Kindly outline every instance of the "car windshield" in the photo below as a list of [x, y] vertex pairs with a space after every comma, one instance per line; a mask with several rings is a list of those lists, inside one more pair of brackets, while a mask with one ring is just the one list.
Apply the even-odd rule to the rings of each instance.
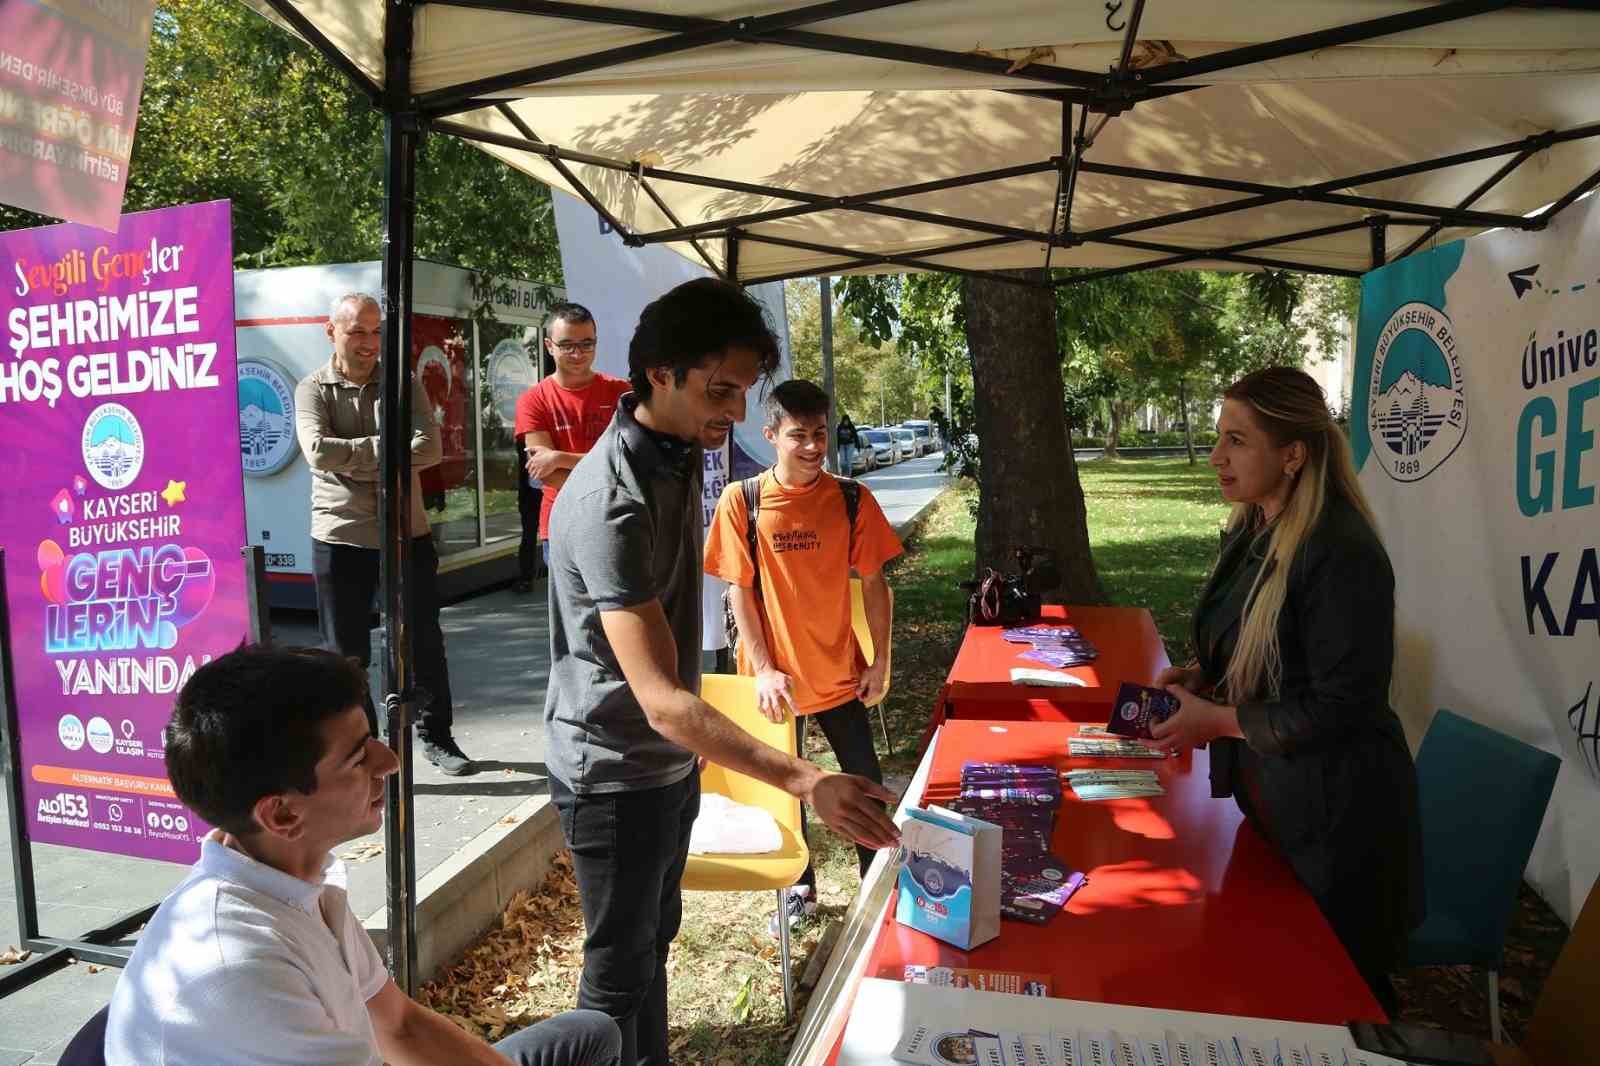
[[872, 431], [865, 434], [866, 438], [874, 444], [882, 444], [889, 443], [892, 439], [887, 431]]

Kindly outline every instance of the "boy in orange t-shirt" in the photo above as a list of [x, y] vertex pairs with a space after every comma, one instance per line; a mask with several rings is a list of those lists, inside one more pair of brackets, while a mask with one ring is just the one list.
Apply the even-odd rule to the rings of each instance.
[[[817, 721], [844, 771], [883, 781], [865, 708], [883, 693], [889, 656], [880, 652], [871, 666], [865, 664], [852, 629], [850, 571], [861, 576], [865, 611], [875, 649], [888, 649], [891, 626], [890, 596], [882, 566], [903, 549], [871, 491], [823, 470], [828, 448], [828, 394], [810, 381], [790, 380], [775, 387], [766, 400], [764, 434], [777, 450], [777, 465], [759, 475], [756, 543], [758, 560], [751, 560], [749, 514], [742, 482], [729, 483], [720, 499], [705, 545], [705, 571], [726, 581], [739, 631], [738, 672], [756, 677], [760, 709], [773, 722], [782, 722], [791, 708], [802, 740], [807, 716]], [[815, 874], [809, 866], [787, 899], [789, 920], [815, 910]], [[864, 873], [875, 852], [858, 847], [859, 868]], [[858, 495], [853, 506], [846, 494]]]

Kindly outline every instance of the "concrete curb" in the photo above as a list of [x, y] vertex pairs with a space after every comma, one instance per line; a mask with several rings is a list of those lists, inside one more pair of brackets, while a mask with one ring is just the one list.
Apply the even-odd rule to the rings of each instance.
[[893, 526], [896, 536], [903, 540], [909, 531], [914, 528], [921, 519], [938, 501], [949, 486], [948, 485], [919, 507], [912, 515]]
[[[431, 980], [498, 920], [516, 892], [537, 886], [551, 868], [553, 857], [565, 846], [556, 810], [546, 795], [527, 799], [418, 881], [416, 916], [418, 980]], [[382, 952], [387, 942], [387, 907], [368, 915], [362, 923]]]

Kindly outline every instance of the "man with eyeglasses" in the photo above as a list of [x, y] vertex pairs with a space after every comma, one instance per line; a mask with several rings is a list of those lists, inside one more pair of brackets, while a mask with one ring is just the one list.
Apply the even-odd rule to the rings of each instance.
[[[295, 399], [297, 438], [311, 469], [311, 524], [313, 569], [324, 648], [371, 664], [371, 607], [380, 577], [380, 470], [379, 403], [383, 388], [380, 363], [382, 310], [375, 296], [353, 292], [335, 300], [325, 330], [333, 348], [329, 362], [298, 383]], [[412, 376], [412, 486], [409, 525], [412, 547], [406, 586], [418, 686], [430, 695], [419, 716], [418, 731], [427, 759], [449, 777], [474, 773], [476, 769], [452, 737], [453, 708], [444, 638], [439, 619], [438, 556], [423, 507], [419, 471], [440, 463], [443, 443], [426, 392]], [[379, 728], [369, 697], [367, 709], [372, 730]]]
[[555, 372], [524, 392], [517, 402], [515, 433], [526, 449], [526, 474], [542, 484], [538, 534], [543, 544], [544, 562], [549, 563], [549, 520], [554, 501], [576, 462], [594, 446], [613, 418], [619, 398], [631, 388], [626, 380], [595, 371], [597, 328], [591, 311], [578, 303], [561, 303], [552, 308], [547, 321], [545, 345], [556, 366]]

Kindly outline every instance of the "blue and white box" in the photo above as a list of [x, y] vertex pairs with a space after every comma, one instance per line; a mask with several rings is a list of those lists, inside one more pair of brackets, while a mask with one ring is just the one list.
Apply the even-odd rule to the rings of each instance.
[[975, 948], [1000, 934], [1002, 827], [937, 806], [908, 809], [901, 823], [902, 860], [898, 876], [897, 921], [965, 950]]

